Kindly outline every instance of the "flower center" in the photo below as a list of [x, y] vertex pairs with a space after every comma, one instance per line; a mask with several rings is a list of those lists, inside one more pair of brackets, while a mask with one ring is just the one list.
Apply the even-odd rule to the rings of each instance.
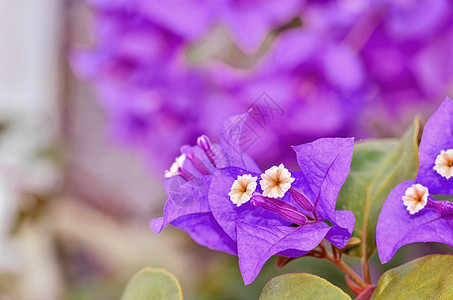
[[447, 179], [451, 178], [453, 175], [453, 149], [450, 149], [445, 151], [443, 149], [440, 153], [436, 158], [434, 167], [432, 168], [439, 174]]
[[[297, 225], [303, 225], [309, 222], [316, 221], [316, 216], [313, 205], [304, 194], [303, 192], [291, 186], [291, 183], [296, 179], [291, 177], [290, 173], [281, 163], [278, 167], [274, 166], [261, 175], [262, 180], [259, 182], [264, 193], [255, 192], [257, 184], [257, 177], [253, 177], [249, 174], [240, 176], [234, 181], [229, 194], [231, 201], [238, 206], [250, 200], [253, 207], [260, 207], [266, 210], [276, 213], [286, 220]], [[308, 214], [303, 213], [296, 207], [281, 200], [275, 198], [283, 197], [288, 190], [294, 201], [302, 207]]]
[[285, 168], [283, 164], [280, 164], [278, 167], [274, 166], [264, 172], [266, 173], [261, 175], [260, 185], [263, 190], [263, 196], [273, 198], [282, 198], [285, 194], [291, 187], [291, 183], [295, 180], [291, 175], [291, 173]]
[[234, 182], [229, 193], [230, 200], [239, 207], [243, 204], [249, 201], [252, 196], [253, 192], [255, 192], [257, 185], [257, 177], [253, 177], [249, 174], [244, 174], [246, 175], [239, 176]]
[[414, 184], [405, 191], [405, 195], [402, 197], [403, 203], [406, 206], [409, 213], [413, 215], [425, 207], [427, 203], [429, 194], [427, 188], [420, 184]]

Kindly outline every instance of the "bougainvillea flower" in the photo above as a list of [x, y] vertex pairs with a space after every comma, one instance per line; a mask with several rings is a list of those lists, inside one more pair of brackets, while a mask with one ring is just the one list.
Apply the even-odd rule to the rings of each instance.
[[[279, 159], [289, 166], [295, 162], [286, 159], [291, 156], [290, 145], [329, 136], [346, 136], [367, 137], [371, 135], [396, 134], [409, 116], [418, 111], [422, 113], [437, 104], [440, 95], [448, 94], [453, 77], [451, 51], [453, 36], [453, 5], [447, 0], [407, 1], [313, 1], [291, 0], [282, 5], [278, 0], [256, 0], [252, 1], [224, 0], [149, 1], [139, 0], [86, 0], [92, 7], [94, 45], [89, 49], [75, 52], [71, 59], [73, 68], [79, 76], [94, 84], [109, 121], [113, 138], [133, 148], [147, 159], [152, 169], [160, 173], [172, 161], [180, 145], [190, 143], [201, 133], [213, 135], [225, 117], [245, 111], [249, 106], [257, 106], [257, 98], [265, 91], [278, 106], [285, 118], [286, 130], [280, 130], [280, 122], [270, 117], [265, 125], [266, 138], [259, 141], [260, 146], [248, 150], [264, 165]], [[210, 33], [220, 24], [226, 28], [240, 48], [250, 53], [259, 48], [264, 37], [272, 36], [268, 49], [257, 58], [256, 63], [226, 59], [233, 53], [223, 48], [217, 53], [205, 53], [201, 44], [216, 40]], [[300, 16], [303, 25], [268, 32], [291, 22], [295, 16]], [[234, 80], [225, 80], [225, 69], [232, 69]], [[203, 58], [197, 64], [192, 57]], [[215, 78], [223, 78], [215, 83]], [[271, 147], [276, 151], [266, 151]]]
[[[314, 142], [294, 147], [301, 172], [289, 172], [282, 164], [268, 169], [264, 174], [237, 167], [229, 167], [216, 170], [211, 181], [209, 195], [209, 204], [213, 216], [219, 225], [237, 245], [239, 264], [245, 284], [253, 282], [266, 261], [274, 255], [283, 255], [289, 257], [299, 257], [313, 249], [325, 238], [339, 248], [344, 247], [351, 236], [354, 224], [354, 215], [348, 211], [335, 211], [335, 205], [339, 190], [348, 176], [353, 150], [353, 138], [320, 139]], [[237, 187], [238, 180], [242, 180], [246, 174], [250, 176], [246, 178], [260, 178], [260, 184], [243, 185], [243, 194], [249, 193], [253, 190], [252, 197], [238, 206], [229, 194]], [[264, 196], [264, 190], [268, 190], [268, 196]], [[285, 186], [279, 188], [280, 183]]]
[[150, 3], [149, 1], [142, 1], [137, 6], [142, 8], [142, 12], [150, 18], [175, 32], [189, 38], [190, 40], [199, 39], [215, 26], [222, 25], [226, 27], [231, 34], [234, 41], [244, 52], [251, 53], [258, 51], [265, 39], [272, 30], [279, 26], [285, 25], [298, 15], [302, 6], [303, 0], [287, 0], [283, 6], [279, 0], [256, 0], [252, 1], [248, 0], [219, 0], [215, 1], [209, 0], [187, 0], [185, 1], [158, 1]]
[[239, 137], [247, 118], [247, 114], [233, 117], [225, 122], [225, 129], [222, 133], [222, 137], [219, 144], [212, 143], [206, 136], [198, 137], [197, 146], [181, 146], [181, 154], [165, 174], [165, 187], [168, 197], [164, 210], [163, 217], [152, 220], [150, 224], [153, 231], [157, 233], [161, 232], [163, 228], [170, 224], [185, 231], [199, 244], [217, 250], [236, 255], [237, 251], [236, 242], [232, 240], [218, 224], [212, 214], [208, 201], [208, 194], [213, 172], [217, 169], [231, 166], [235, 166], [251, 170], [256, 173], [261, 171], [249, 156], [240, 150], [241, 145]]
[[453, 195], [453, 180], [450, 175], [453, 168], [453, 142], [453, 101], [447, 97], [428, 121], [425, 127], [419, 149], [419, 168], [417, 177], [415, 181], [406, 181], [395, 187], [389, 195], [380, 214], [377, 226], [377, 247], [380, 258], [383, 263], [388, 262], [399, 248], [407, 244], [419, 242], [440, 242], [453, 246], [453, 203], [446, 201], [438, 201], [428, 194], [444, 194]]

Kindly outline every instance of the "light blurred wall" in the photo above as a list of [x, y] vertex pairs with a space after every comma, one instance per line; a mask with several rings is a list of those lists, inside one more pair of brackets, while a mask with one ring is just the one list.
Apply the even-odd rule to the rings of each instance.
[[[6, 236], [10, 228], [23, 191], [42, 192], [54, 187], [59, 177], [57, 169], [53, 163], [41, 155], [54, 141], [59, 128], [58, 107], [61, 52], [60, 20], [63, 1], [57, 0], [0, 0], [0, 124], [6, 124], [6, 128], [0, 136], [0, 269], [4, 272], [8, 270], [20, 277], [20, 298], [33, 300], [58, 299], [60, 293], [58, 267], [50, 263], [52, 254], [48, 249], [50, 241], [38, 238], [38, 234], [33, 230], [25, 232], [28, 238], [14, 241]], [[37, 253], [43, 254], [36, 258]]]

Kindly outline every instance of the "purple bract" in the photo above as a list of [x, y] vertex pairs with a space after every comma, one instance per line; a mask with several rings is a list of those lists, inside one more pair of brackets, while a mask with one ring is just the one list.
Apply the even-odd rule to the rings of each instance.
[[388, 262], [399, 248], [407, 244], [419, 242], [440, 242], [453, 246], [453, 203], [446, 201], [438, 201], [430, 196], [429, 193], [453, 195], [453, 101], [447, 97], [428, 121], [425, 127], [419, 149], [419, 171], [415, 181], [406, 181], [400, 184], [392, 190], [385, 203], [380, 214], [377, 226], [377, 247], [380, 258], [383, 263]]

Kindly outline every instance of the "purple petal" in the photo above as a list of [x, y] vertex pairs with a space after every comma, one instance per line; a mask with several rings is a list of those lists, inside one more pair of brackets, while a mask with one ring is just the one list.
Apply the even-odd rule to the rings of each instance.
[[247, 223], [237, 222], [238, 252], [239, 264], [242, 276], [246, 285], [254, 281], [266, 261], [271, 257], [280, 253], [297, 257], [305, 254], [316, 247], [323, 239], [330, 230], [327, 224], [321, 222], [300, 227], [280, 226], [263, 226]]
[[252, 1], [224, 1], [229, 3], [223, 10], [223, 19], [233, 34], [233, 38], [241, 50], [249, 54], [257, 52], [268, 35], [271, 30], [280, 25], [284, 25], [299, 13], [298, 8], [300, 8], [301, 0], [289, 0], [285, 1], [285, 5], [281, 5], [280, 0], [273, 0], [269, 1], [260, 1], [259, 4]]
[[332, 227], [326, 236], [326, 239], [337, 247], [341, 248], [345, 247], [349, 240], [352, 234], [354, 227], [355, 222], [355, 218], [353, 213], [349, 211], [344, 210], [342, 211], [335, 211], [335, 218], [329, 219], [335, 226]]
[[259, 178], [259, 174], [253, 173], [239, 168], [229, 167], [215, 172], [212, 179], [209, 192], [209, 205], [213, 215], [219, 224], [233, 240], [237, 240], [236, 227], [236, 221], [245, 222], [251, 224], [255, 224], [264, 226], [291, 225], [291, 223], [287, 222], [275, 213], [270, 212], [258, 207], [253, 207], [250, 202], [243, 204], [239, 207], [232, 203], [228, 195], [234, 182], [239, 175], [250, 174]]
[[440, 154], [441, 150], [453, 149], [453, 101], [447, 97], [442, 103], [437, 111], [429, 119], [425, 127], [419, 149], [419, 168], [416, 181], [429, 188], [430, 193], [435, 194], [453, 194], [453, 178], [447, 179], [439, 174], [433, 168], [435, 164], [436, 157]]
[[189, 215], [205, 213], [210, 213], [210, 210], [208, 202], [208, 192], [211, 179], [211, 175], [205, 176], [186, 182], [179, 175], [165, 181], [165, 188], [169, 197], [165, 205], [163, 217], [152, 220], [150, 224], [153, 231], [157, 233], [161, 232], [164, 227], [173, 222], [179, 218]]
[[256, 133], [248, 121], [249, 112], [244, 114], [233, 116], [227, 119], [224, 123], [224, 128], [220, 135], [220, 146], [217, 151], [213, 150], [215, 154], [219, 153], [223, 155], [223, 167], [233, 166], [243, 168], [255, 172], [262, 172], [253, 160], [242, 151], [247, 142], [249, 137], [253, 138]]
[[362, 63], [360, 58], [351, 48], [341, 45], [335, 45], [328, 48], [323, 61], [324, 70], [327, 78], [332, 85], [337, 87], [341, 90], [356, 90], [361, 87], [365, 76]]
[[268, 34], [270, 30], [269, 25], [264, 21], [260, 15], [256, 14], [256, 11], [246, 12], [238, 11], [233, 14], [227, 14], [223, 17], [225, 22], [231, 30], [233, 34], [232, 38], [239, 47], [246, 53], [251, 54], [257, 52]]
[[222, 229], [210, 213], [190, 215], [178, 219], [171, 223], [172, 225], [183, 230], [188, 233], [193, 240], [199, 244], [208, 248], [225, 252], [232, 255], [237, 255], [237, 245]]
[[443, 215], [434, 209], [425, 208], [413, 215], [409, 213], [403, 203], [402, 197], [407, 189], [416, 182], [410, 181], [405, 181], [394, 188], [388, 197], [381, 211], [377, 225], [376, 239], [379, 256], [382, 263], [389, 262], [397, 250], [404, 245], [417, 242], [439, 242], [448, 244], [453, 246], [453, 215]]
[[139, 8], [143, 14], [144, 14], [155, 22], [181, 35], [190, 39], [197, 39], [207, 31], [212, 20], [213, 14], [209, 2], [205, 3], [200, 3], [200, 1], [188, 1], [169, 0], [165, 1], [140, 1], [142, 2]]
[[279, 36], [275, 43], [269, 51], [263, 58], [263, 64], [259, 67], [268, 72], [275, 72], [275, 70], [289, 70], [293, 69], [298, 65], [302, 63], [309, 62], [319, 50], [320, 44], [321, 42], [318, 36], [307, 30], [294, 30], [285, 32]]
[[353, 152], [354, 138], [326, 138], [317, 140], [313, 142], [297, 146], [293, 146], [301, 171], [296, 173], [297, 178], [293, 185], [297, 188], [300, 188], [315, 205], [318, 217], [325, 219], [329, 219], [334, 216], [336, 201], [341, 188], [348, 175]]
[[429, 0], [427, 1], [405, 1], [399, 4], [400, 3], [393, 4], [389, 11], [389, 15], [385, 23], [387, 32], [394, 38], [401, 40], [408, 39], [413, 39], [418, 41], [424, 38], [429, 38], [435, 35], [434, 32], [449, 19], [449, 0]]

